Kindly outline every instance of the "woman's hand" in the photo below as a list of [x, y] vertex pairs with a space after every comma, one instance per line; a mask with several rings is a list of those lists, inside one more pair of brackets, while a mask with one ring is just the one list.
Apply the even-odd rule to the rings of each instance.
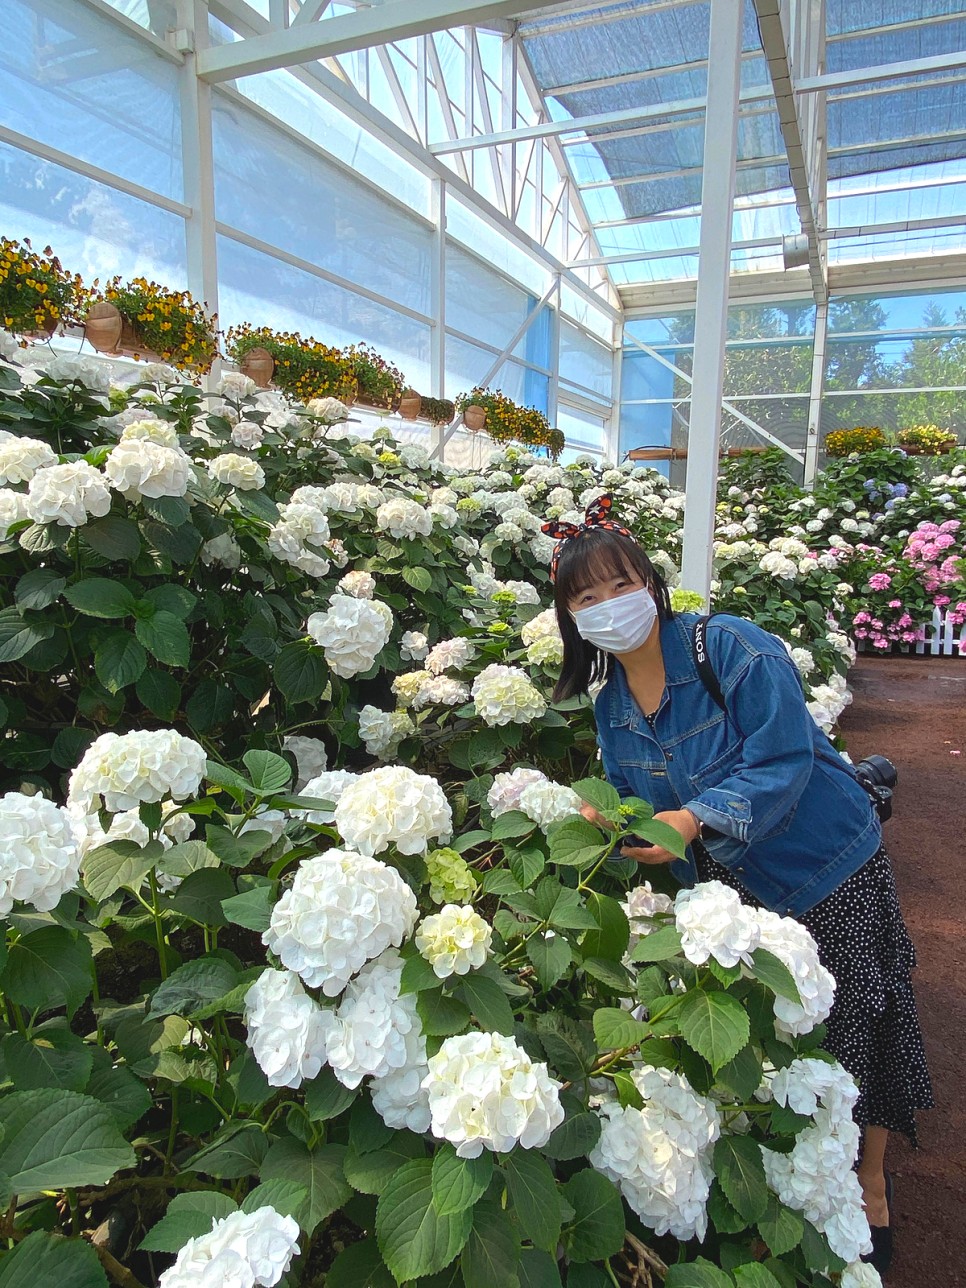
[[[686, 844], [690, 844], [700, 835], [700, 823], [689, 810], [681, 809], [661, 812], [654, 815], [654, 819], [667, 824], [681, 835]], [[633, 858], [644, 865], [658, 865], [674, 861], [678, 857], [660, 846], [640, 847], [623, 846], [621, 850], [622, 855]]]
[[587, 803], [583, 803], [580, 808], [580, 812], [582, 816], [594, 825], [604, 830], [614, 830], [615, 825], [611, 822], [593, 806]]

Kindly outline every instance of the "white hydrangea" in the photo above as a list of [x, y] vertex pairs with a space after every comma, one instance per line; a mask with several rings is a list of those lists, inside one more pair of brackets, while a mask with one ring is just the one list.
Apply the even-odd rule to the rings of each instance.
[[546, 637], [535, 642], [528, 647], [526, 655], [528, 663], [535, 666], [547, 666], [558, 667], [562, 664], [564, 652], [562, 638]]
[[857, 1261], [846, 1267], [842, 1274], [840, 1281], [840, 1288], [882, 1288], [883, 1282], [879, 1273], [870, 1263]]
[[645, 1103], [641, 1109], [610, 1102], [601, 1109], [602, 1132], [588, 1158], [592, 1165], [617, 1184], [628, 1203], [657, 1235], [670, 1234], [679, 1239], [704, 1238], [707, 1228], [707, 1202], [714, 1173], [711, 1161], [712, 1146], [720, 1134], [720, 1121], [713, 1102], [693, 1091], [683, 1075], [668, 1069], [642, 1066], [631, 1075]]
[[321, 739], [302, 735], [288, 735], [283, 738], [283, 750], [292, 754], [295, 758], [297, 770], [297, 790], [301, 791], [304, 784], [324, 771], [327, 766], [327, 754], [325, 744]]
[[550, 780], [539, 770], [529, 768], [519, 767], [512, 771], [500, 773], [496, 775], [487, 795], [487, 804], [494, 818], [511, 811], [521, 809], [520, 800], [525, 789], [538, 784], [549, 784]]
[[534, 783], [524, 788], [520, 795], [518, 808], [545, 831], [554, 823], [579, 815], [582, 803], [580, 797], [569, 787], [550, 781]]
[[107, 394], [110, 388], [110, 370], [107, 364], [92, 356], [76, 354], [54, 354], [45, 364], [43, 368], [44, 374], [52, 380], [64, 382], [77, 382], [98, 393]]
[[486, 921], [469, 905], [458, 905], [450, 903], [443, 906], [438, 913], [424, 917], [416, 931], [415, 942], [420, 954], [428, 961], [437, 977], [445, 979], [453, 975], [465, 975], [472, 969], [478, 969], [484, 965], [492, 944], [492, 930]]
[[527, 724], [541, 717], [546, 710], [546, 701], [521, 668], [494, 663], [485, 668], [475, 679], [471, 690], [476, 712], [488, 726], [499, 726], [511, 723]]
[[337, 590], [341, 594], [361, 599], [372, 599], [376, 588], [376, 580], [370, 573], [361, 570], [351, 571], [343, 576], [337, 584]]
[[447, 670], [460, 670], [467, 666], [475, 655], [475, 650], [470, 640], [460, 637], [443, 640], [432, 648], [425, 659], [426, 669], [436, 676]]
[[514, 595], [517, 605], [538, 605], [540, 601], [540, 594], [536, 587], [526, 582], [515, 580], [508, 580], [502, 584], [502, 588]]
[[263, 941], [289, 970], [294, 970], [310, 988], [320, 988], [328, 996], [337, 996], [361, 967], [391, 946], [398, 946], [411, 934], [417, 919], [416, 899], [411, 889], [393, 868], [367, 855], [334, 849], [300, 864], [292, 885], [274, 906]]
[[315, 506], [293, 501], [279, 506], [280, 519], [270, 529], [267, 541], [268, 549], [273, 556], [314, 577], [323, 577], [328, 573], [330, 564], [325, 555], [331, 553], [329, 524], [325, 514]]
[[621, 905], [631, 927], [627, 953], [627, 961], [639, 942], [658, 927], [663, 922], [656, 922], [655, 918], [670, 913], [673, 909], [673, 900], [667, 895], [653, 890], [649, 881], [644, 881], [629, 891]]
[[778, 551], [770, 551], [761, 557], [758, 565], [761, 570], [780, 579], [792, 580], [798, 575], [798, 568], [796, 563]]
[[405, 1062], [370, 1081], [369, 1088], [373, 1108], [388, 1126], [396, 1130], [407, 1129], [421, 1135], [429, 1130], [431, 1119], [428, 1095], [422, 1084], [428, 1072], [426, 1041], [420, 1024], [415, 1024], [404, 1034], [405, 1050]]
[[437, 1053], [429, 1059], [423, 1086], [428, 1094], [433, 1136], [454, 1144], [458, 1157], [478, 1158], [484, 1147], [498, 1153], [507, 1153], [517, 1144], [526, 1149], [543, 1147], [565, 1116], [559, 1099], [560, 1085], [549, 1074], [545, 1063], [534, 1062], [512, 1037], [490, 1032], [473, 1032], [445, 1039]]
[[708, 881], [678, 892], [674, 902], [675, 924], [682, 938], [682, 948], [687, 959], [695, 965], [703, 965], [713, 956], [723, 967], [731, 967], [742, 961], [750, 965], [752, 953], [759, 943], [760, 933], [755, 910], [743, 904], [736, 892], [719, 881]]
[[335, 810], [335, 824], [347, 845], [366, 854], [379, 854], [393, 844], [403, 854], [425, 854], [430, 839], [448, 840], [452, 832], [452, 812], [443, 790], [435, 779], [403, 766], [387, 766], [371, 770], [361, 775], [344, 790]]
[[391, 685], [393, 693], [402, 707], [411, 707], [415, 705], [423, 689], [433, 678], [429, 672], [423, 669], [398, 675], [394, 678]]
[[[86, 813], [83, 805], [75, 802], [67, 806], [82, 863], [92, 850], [110, 842], [120, 840], [132, 841], [143, 848], [152, 839], [149, 830], [141, 821], [139, 809], [135, 808], [114, 814], [106, 831], [102, 828], [100, 816], [96, 813]], [[195, 827], [194, 819], [186, 813], [175, 812], [178, 806], [172, 801], [167, 801], [161, 806], [165, 820], [157, 837], [163, 848], [168, 849], [189, 839]], [[169, 876], [165, 879], [169, 884], [176, 879]]]
[[179, 1251], [175, 1264], [160, 1275], [159, 1288], [274, 1288], [289, 1268], [293, 1259], [299, 1252], [299, 1227], [294, 1218], [282, 1215], [271, 1206], [263, 1206], [248, 1214], [239, 1210], [220, 1220], [215, 1220], [209, 1233], [189, 1240]]
[[405, 711], [387, 712], [368, 704], [359, 711], [359, 731], [368, 754], [384, 760], [394, 753], [401, 741], [415, 731], [414, 723]]
[[376, 512], [376, 527], [378, 531], [388, 532], [392, 537], [414, 539], [420, 536], [429, 536], [432, 532], [433, 518], [428, 509], [415, 500], [396, 496], [380, 505]]
[[218, 395], [237, 401], [254, 396], [258, 391], [258, 387], [255, 381], [240, 371], [225, 371], [217, 383], [215, 391]]
[[111, 732], [103, 733], [91, 744], [70, 776], [68, 800], [84, 807], [87, 813], [97, 811], [103, 799], [103, 808], [113, 813], [132, 809], [143, 803], [153, 803], [169, 797], [175, 800], [184, 800], [197, 794], [206, 771], [206, 753], [198, 743], [171, 730], [135, 731], [121, 735]]
[[300, 795], [313, 799], [332, 802], [332, 808], [300, 811], [293, 811], [293, 816], [303, 818], [308, 822], [320, 825], [328, 825], [335, 821], [335, 807], [346, 787], [358, 777], [353, 771], [337, 770], [324, 771], [306, 782], [300, 789]]
[[110, 452], [104, 467], [104, 473], [111, 486], [130, 501], [138, 498], [183, 497], [187, 490], [191, 472], [191, 459], [179, 448], [166, 447], [148, 439], [122, 441]]
[[234, 570], [240, 567], [242, 559], [242, 550], [240, 546], [231, 534], [226, 532], [207, 541], [201, 546], [200, 557], [205, 566], [219, 565], [229, 570]]
[[370, 669], [388, 641], [393, 627], [393, 611], [381, 601], [356, 599], [349, 595], [335, 594], [330, 600], [329, 608], [324, 612], [313, 613], [307, 621], [307, 631], [323, 649], [327, 664], [334, 673], [343, 678], [351, 678]]
[[55, 523], [60, 526], [78, 527], [87, 523], [88, 519], [104, 517], [111, 509], [111, 494], [104, 474], [85, 461], [79, 460], [67, 464], [53, 465], [38, 472], [30, 481], [26, 502], [28, 517], [37, 524]]
[[455, 527], [459, 522], [459, 513], [452, 505], [435, 502], [429, 506], [428, 511], [434, 522], [440, 527], [447, 530]]
[[306, 411], [311, 415], [322, 420], [328, 425], [332, 425], [346, 421], [350, 415], [344, 403], [334, 397], [313, 398], [306, 403]]
[[560, 639], [559, 627], [555, 609], [549, 608], [536, 615], [523, 625], [521, 632], [521, 638], [524, 645], [529, 646], [546, 639]]
[[836, 985], [833, 976], [820, 962], [817, 946], [809, 931], [798, 921], [761, 908], [755, 912], [759, 928], [760, 946], [772, 952], [789, 970], [796, 984], [801, 999], [800, 1003], [779, 996], [775, 998], [776, 1030], [791, 1036], [800, 1036], [809, 1032], [828, 1018], [833, 1005]]
[[306, 993], [298, 976], [290, 971], [280, 971], [269, 967], [264, 970], [245, 995], [244, 1021], [247, 1028], [247, 1042], [259, 1067], [265, 1075], [270, 1086], [296, 1089], [305, 1081], [315, 1079], [326, 1060], [326, 1043], [334, 1025], [333, 1012], [321, 1007]]
[[433, 676], [426, 672], [427, 678], [421, 683], [412, 700], [412, 707], [417, 710], [430, 705], [443, 705], [452, 706], [461, 705], [467, 701], [470, 695], [469, 685], [445, 675]]
[[123, 429], [120, 436], [120, 441], [148, 441], [168, 448], [179, 449], [179, 437], [176, 427], [172, 424], [154, 417], [150, 417], [129, 422]]
[[246, 419], [241, 419], [232, 428], [230, 438], [232, 445], [251, 452], [261, 446], [264, 440], [264, 431], [261, 425], [256, 422]]
[[786, 645], [789, 649], [789, 653], [800, 674], [804, 676], [815, 670], [816, 664], [813, 655], [810, 650], [804, 647], [796, 647], [792, 648]]
[[418, 661], [424, 660], [429, 650], [429, 644], [426, 636], [423, 632], [406, 631], [401, 638], [401, 656], [403, 660]]
[[208, 462], [208, 473], [214, 481], [224, 486], [232, 487], [239, 491], [258, 490], [265, 486], [265, 473], [258, 462], [248, 457], [232, 453], [223, 453]]
[[28, 482], [40, 470], [57, 465], [59, 456], [45, 443], [36, 439], [10, 435], [0, 442], [0, 484], [14, 484]]
[[347, 986], [336, 1013], [336, 1020], [329, 1037], [327, 1049], [328, 1062], [339, 1081], [349, 1088], [356, 1088], [365, 1076], [384, 1077], [392, 1071], [405, 1068], [411, 1059], [410, 1035], [421, 1035], [421, 1026], [416, 1009], [416, 994], [400, 994], [403, 960], [395, 949], [389, 948], [375, 960], [368, 963]]
[[40, 912], [49, 912], [56, 907], [63, 895], [78, 884], [81, 859], [68, 812], [42, 796], [8, 792], [0, 800], [0, 916], [8, 916], [15, 902], [27, 903]]
[[0, 540], [6, 539], [12, 526], [29, 518], [28, 509], [28, 499], [25, 494], [16, 492], [8, 488], [1, 488], [0, 493]]

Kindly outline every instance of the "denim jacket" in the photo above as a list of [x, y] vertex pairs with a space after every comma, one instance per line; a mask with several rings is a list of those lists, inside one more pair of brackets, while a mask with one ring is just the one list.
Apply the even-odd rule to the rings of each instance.
[[[726, 702], [727, 715], [715, 704], [698, 675], [691, 648], [696, 614], [681, 614], [659, 626], [667, 685], [651, 729], [629, 690], [624, 669], [617, 660], [594, 706], [605, 775], [622, 796], [637, 796], [649, 801], [657, 812], [687, 807], [715, 833], [703, 842], [709, 853], [765, 906], [784, 915], [801, 916], [836, 889], [874, 855], [881, 843], [880, 825], [869, 798], [849, 766], [814, 722], [806, 707], [798, 671], [779, 640], [750, 621], [717, 614], [706, 629], [707, 650]], [[672, 871], [685, 885], [696, 882], [696, 867], [690, 851], [686, 860], [672, 863]]]

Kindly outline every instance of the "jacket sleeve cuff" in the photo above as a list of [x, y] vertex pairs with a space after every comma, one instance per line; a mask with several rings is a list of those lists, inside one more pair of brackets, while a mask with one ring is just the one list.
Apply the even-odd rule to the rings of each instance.
[[[716, 788], [710, 788], [683, 807], [716, 832], [723, 833], [726, 840], [733, 839], [740, 843], [743, 849], [749, 842], [749, 830], [752, 814], [750, 801], [741, 795]], [[707, 848], [718, 858], [714, 847], [717, 842], [716, 838], [707, 843]]]

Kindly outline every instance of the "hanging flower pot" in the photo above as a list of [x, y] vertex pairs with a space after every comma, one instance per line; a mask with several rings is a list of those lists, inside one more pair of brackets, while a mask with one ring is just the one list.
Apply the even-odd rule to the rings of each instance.
[[464, 425], [471, 432], [481, 432], [486, 428], [487, 412], [483, 407], [476, 405], [469, 405], [464, 409], [463, 416]]
[[411, 390], [405, 390], [400, 398], [398, 410], [400, 415], [403, 419], [412, 421], [417, 419], [420, 413], [422, 400], [420, 395]]
[[267, 388], [271, 383], [275, 367], [275, 360], [266, 348], [256, 347], [246, 351], [240, 361], [240, 369], [242, 373], [252, 379], [259, 388]]
[[117, 354], [120, 350], [120, 343], [123, 325], [123, 320], [119, 311], [114, 305], [106, 301], [94, 303], [88, 312], [84, 322], [85, 338], [98, 353]]

